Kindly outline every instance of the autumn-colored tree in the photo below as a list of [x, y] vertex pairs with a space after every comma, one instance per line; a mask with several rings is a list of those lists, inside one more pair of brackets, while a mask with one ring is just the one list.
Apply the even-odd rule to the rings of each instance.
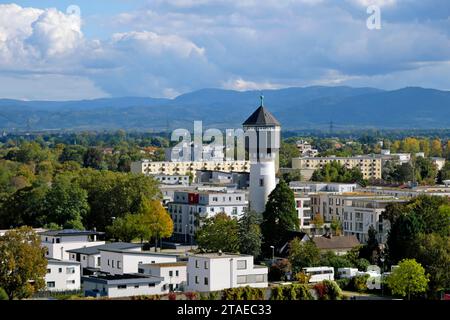
[[142, 201], [138, 214], [141, 216], [141, 223], [142, 227], [148, 230], [152, 237], [155, 241], [155, 252], [158, 246], [158, 241], [163, 238], [167, 238], [171, 236], [173, 232], [174, 225], [172, 220], [170, 216], [166, 210], [162, 205], [160, 201], [156, 200], [146, 200], [146, 199]]
[[23, 227], [6, 232], [5, 235], [0, 237], [0, 287], [4, 289], [10, 300], [27, 298], [31, 296], [39, 290], [45, 287], [45, 283], [44, 278], [46, 273], [47, 261], [45, 258], [45, 249], [41, 247], [40, 238], [30, 227]]
[[437, 139], [434, 139], [431, 144], [431, 148], [430, 155], [434, 157], [441, 157], [442, 155], [442, 147], [441, 140]]

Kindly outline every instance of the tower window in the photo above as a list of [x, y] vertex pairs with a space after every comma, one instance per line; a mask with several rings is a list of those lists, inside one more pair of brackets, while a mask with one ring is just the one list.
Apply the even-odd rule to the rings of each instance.
[[259, 182], [260, 187], [263, 187], [264, 185], [264, 179], [260, 179]]

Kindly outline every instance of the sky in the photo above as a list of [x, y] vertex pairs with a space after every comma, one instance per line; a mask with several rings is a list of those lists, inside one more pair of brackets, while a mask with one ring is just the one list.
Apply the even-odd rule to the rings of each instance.
[[[297, 86], [325, 85], [330, 86], [345, 85], [357, 87], [368, 86], [391, 90], [411, 86], [450, 90], [450, 1], [446, 0], [160, 0], [54, 0], [0, 2], [0, 98], [32, 100], [68, 100], [131, 96], [169, 97], [204, 88], [220, 88], [238, 90], [265, 90]], [[368, 28], [367, 21], [374, 12], [367, 9], [374, 5], [380, 12], [380, 29]]]

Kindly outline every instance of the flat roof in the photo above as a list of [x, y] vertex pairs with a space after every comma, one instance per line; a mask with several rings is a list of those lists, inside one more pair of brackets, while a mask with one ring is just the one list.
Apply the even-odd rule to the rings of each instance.
[[81, 277], [82, 281], [86, 282], [90, 282], [99, 283], [110, 285], [126, 285], [141, 284], [158, 283], [164, 280], [164, 277], [159, 277], [147, 275], [139, 274], [124, 274], [120, 275], [102, 274], [96, 274], [98, 275], [86, 276]]
[[139, 266], [148, 267], [158, 267], [162, 268], [173, 267], [179, 267], [186, 266], [187, 264], [187, 262], [176, 262], [172, 263], [158, 263], [150, 264], [152, 263], [139, 264]]
[[124, 249], [111, 249], [105, 248], [107, 249], [100, 249], [100, 251], [102, 251], [118, 253], [126, 254], [139, 255], [159, 256], [175, 257], [179, 256], [177, 254], [163, 253], [159, 252], [141, 251], [132, 251]]
[[80, 265], [81, 263], [77, 261], [61, 260], [51, 258], [47, 258], [48, 262], [48, 263], [57, 264], [67, 265], [71, 265], [75, 264]]
[[38, 233], [40, 234], [38, 235], [54, 236], [58, 236], [62, 237], [67, 236], [71, 236], [92, 235], [103, 235], [104, 233], [105, 232], [100, 232], [88, 230], [81, 230], [69, 229], [66, 229], [62, 230], [50, 230]]
[[131, 243], [120, 242], [116, 242], [114, 243], [110, 243], [102, 245], [74, 249], [68, 250], [66, 252], [88, 255], [100, 254], [100, 250], [106, 250], [110, 249], [115, 250], [121, 250], [142, 247], [142, 245], [141, 244]]
[[216, 259], [229, 258], [248, 257], [253, 257], [254, 256], [241, 254], [223, 253], [222, 254], [216, 253], [197, 253], [199, 254], [195, 254], [188, 256], [191, 257], [205, 258]]

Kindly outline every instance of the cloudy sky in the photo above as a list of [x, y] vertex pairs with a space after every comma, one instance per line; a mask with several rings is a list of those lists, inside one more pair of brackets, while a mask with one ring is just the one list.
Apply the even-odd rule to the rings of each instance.
[[[150, 0], [54, 0], [0, 2], [0, 98], [60, 100], [123, 96], [173, 97], [179, 94], [206, 87], [214, 87], [241, 90], [317, 85], [336, 85], [369, 86], [392, 89], [408, 86], [419, 86], [450, 90], [450, 1], [446, 0]], [[367, 7], [371, 5], [378, 5], [381, 11], [381, 30], [368, 30], [366, 23], [368, 16]]]

